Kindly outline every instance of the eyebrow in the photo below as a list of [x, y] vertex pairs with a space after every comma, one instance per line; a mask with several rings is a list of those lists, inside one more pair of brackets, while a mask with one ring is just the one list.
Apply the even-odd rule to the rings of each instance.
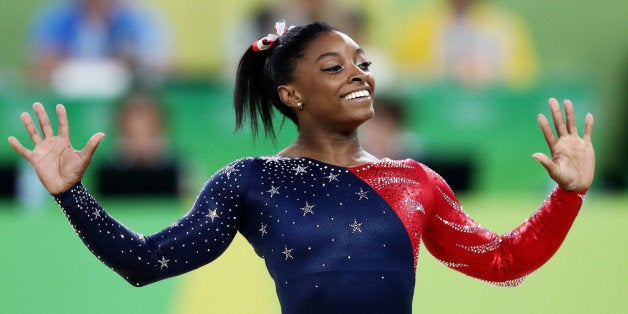
[[[327, 52], [320, 55], [315, 61], [318, 61], [326, 57], [332, 56], [336, 56], [341, 55], [337, 52], [335, 52], [331, 51], [333, 52]], [[361, 48], [357, 48], [354, 54], [355, 55], [360, 54], [364, 54], [364, 50]]]

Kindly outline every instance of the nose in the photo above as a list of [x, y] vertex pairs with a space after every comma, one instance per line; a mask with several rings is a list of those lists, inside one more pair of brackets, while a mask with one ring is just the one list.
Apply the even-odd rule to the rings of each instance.
[[353, 82], [365, 82], [370, 74], [370, 72], [362, 70], [359, 66], [355, 65], [353, 67], [353, 72], [351, 76], [350, 77], [350, 81]]
[[358, 75], [360, 76], [353, 76], [351, 79], [352, 82], [362, 82], [366, 80], [366, 77], [362, 75]]

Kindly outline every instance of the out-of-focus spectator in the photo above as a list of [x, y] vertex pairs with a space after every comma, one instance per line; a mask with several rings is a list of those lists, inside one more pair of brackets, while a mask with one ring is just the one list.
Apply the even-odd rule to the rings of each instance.
[[[615, 123], [615, 127], [611, 133], [613, 136], [611, 147], [611, 152], [607, 158], [609, 160], [603, 170], [602, 187], [610, 191], [628, 191], [628, 148], [625, 143], [628, 143], [628, 131], [624, 128], [623, 123]], [[626, 58], [627, 63], [625, 64], [624, 71], [621, 80], [624, 87], [619, 100], [620, 105], [613, 114], [618, 118], [617, 121], [626, 121], [628, 118], [628, 58]]]
[[407, 114], [403, 105], [399, 99], [388, 96], [384, 96], [376, 98], [375, 113], [373, 118], [365, 123], [360, 130], [360, 140], [365, 149], [378, 158], [403, 159], [408, 158], [416, 158], [420, 160], [423, 152], [420, 139], [417, 135], [408, 130], [405, 119]]
[[[366, 12], [355, 6], [350, 5], [345, 1], [313, 0], [276, 0], [253, 5], [249, 14], [234, 20], [234, 25], [226, 28], [227, 32], [226, 36], [228, 44], [224, 50], [224, 58], [229, 66], [225, 68], [225, 74], [231, 79], [242, 53], [253, 41], [273, 32], [273, 27], [277, 21], [285, 20], [287, 25], [304, 25], [316, 21], [324, 21], [350, 36], [355, 40], [363, 45], [368, 45], [367, 27], [368, 19]], [[368, 59], [377, 59], [378, 53], [373, 49], [365, 49]], [[377, 60], [374, 64], [374, 70], [380, 78], [381, 76], [378, 70], [384, 71], [384, 67], [379, 67]]]
[[358, 42], [364, 42], [364, 23], [365, 17], [363, 12], [352, 6], [349, 6], [339, 1], [319, 0], [278, 0], [267, 5], [256, 8], [253, 12], [253, 19], [254, 23], [252, 31], [258, 36], [267, 32], [269, 25], [273, 25], [278, 20], [285, 19], [289, 24], [296, 25], [304, 25], [314, 21], [325, 21], [349, 35]]
[[363, 124], [360, 130], [360, 141], [365, 149], [378, 158], [388, 158], [396, 160], [411, 158], [424, 163], [429, 167], [437, 171], [448, 183], [451, 187], [462, 192], [468, 191], [471, 187], [472, 177], [475, 171], [472, 159], [465, 156], [460, 156], [453, 158], [444, 158], [435, 156], [429, 151], [429, 147], [422, 141], [420, 135], [408, 128], [408, 114], [405, 105], [417, 106], [418, 104], [406, 104], [402, 98], [387, 95], [376, 99], [375, 114], [372, 119]]
[[437, 0], [429, 3], [415, 14], [408, 17], [395, 34], [398, 39], [393, 51], [395, 61], [406, 74], [423, 80], [452, 81], [468, 87], [482, 88], [491, 85], [505, 85], [509, 87], [526, 87], [534, 82], [537, 68], [535, 53], [526, 27], [516, 15], [503, 9], [490, 1], [482, 0]]
[[0, 163], [0, 198], [11, 198], [15, 196], [16, 169], [15, 165], [11, 164]]
[[166, 114], [155, 98], [146, 94], [133, 94], [123, 101], [117, 120], [118, 139], [114, 156], [102, 165], [98, 172], [98, 177], [100, 193], [107, 195], [175, 195], [180, 192], [182, 177], [182, 170], [176, 159], [168, 141]]
[[34, 19], [30, 41], [31, 67], [30, 72], [39, 83], [52, 84], [54, 88], [65, 94], [84, 96], [98, 95], [109, 96], [116, 96], [128, 90], [134, 83], [143, 84], [157, 84], [168, 72], [172, 56], [172, 34], [166, 19], [154, 8], [132, 0], [69, 0], [53, 3], [42, 8]]

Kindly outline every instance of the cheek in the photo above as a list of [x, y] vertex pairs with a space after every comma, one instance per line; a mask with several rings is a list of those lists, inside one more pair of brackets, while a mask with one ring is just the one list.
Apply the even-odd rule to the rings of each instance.
[[371, 73], [370, 72], [367, 78], [367, 81], [370, 86], [371, 86], [373, 94], [374, 94], [375, 90], [376, 81], [374, 75]]
[[312, 83], [310, 89], [308, 93], [309, 98], [314, 102], [320, 102], [318, 101], [328, 102], [332, 100], [336, 100], [338, 97], [337, 95], [338, 91], [337, 86], [332, 84], [325, 84], [320, 82], [318, 83]]

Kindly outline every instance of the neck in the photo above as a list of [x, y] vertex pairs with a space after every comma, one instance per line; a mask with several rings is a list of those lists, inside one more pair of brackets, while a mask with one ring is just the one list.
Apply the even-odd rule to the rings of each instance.
[[300, 134], [294, 142], [279, 153], [279, 155], [291, 157], [306, 157], [321, 161], [329, 164], [348, 167], [355, 166], [370, 162], [377, 161], [377, 158], [367, 152], [360, 146], [357, 134], [355, 132], [348, 136], [319, 136]]

